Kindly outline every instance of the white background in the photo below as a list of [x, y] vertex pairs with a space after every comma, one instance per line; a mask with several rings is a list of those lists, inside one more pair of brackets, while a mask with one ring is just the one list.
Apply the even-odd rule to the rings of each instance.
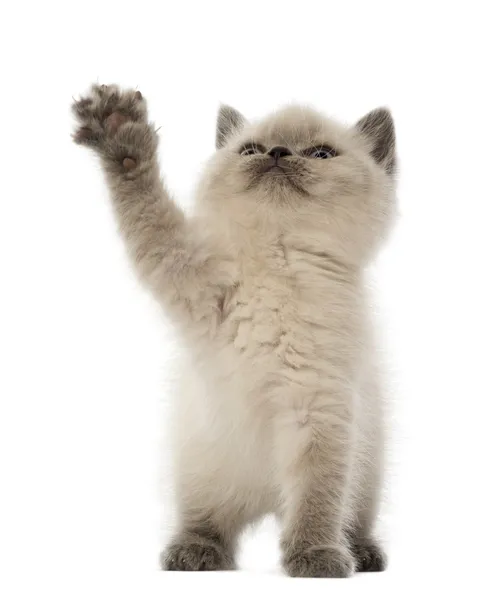
[[[20, 2], [2, 10], [0, 256], [1, 265], [0, 528], [0, 586], [2, 598], [186, 598], [199, 594], [207, 598], [287, 597], [396, 598], [449, 596], [452, 592], [483, 598], [493, 594], [493, 521], [494, 321], [494, 164], [493, 25], [488, 2], [211, 2]], [[400, 161], [400, 223], [378, 266], [380, 294], [391, 361], [393, 432], [388, 498], [383, 527], [391, 562], [387, 573], [360, 575], [345, 581], [289, 580], [278, 569], [276, 530], [270, 521], [245, 536], [238, 573], [165, 574], [156, 570], [164, 523], [170, 523], [167, 468], [161, 468], [160, 439], [171, 396], [167, 391], [175, 349], [168, 322], [133, 279], [111, 216], [107, 194], [95, 159], [71, 142], [70, 96], [81, 93], [95, 80], [139, 87], [149, 100], [151, 115], [161, 129], [163, 169], [170, 187], [184, 205], [190, 200], [199, 169], [214, 147], [214, 124], [219, 101], [231, 103], [252, 118], [291, 100], [306, 102], [351, 123], [377, 105], [388, 104], [396, 120]]]

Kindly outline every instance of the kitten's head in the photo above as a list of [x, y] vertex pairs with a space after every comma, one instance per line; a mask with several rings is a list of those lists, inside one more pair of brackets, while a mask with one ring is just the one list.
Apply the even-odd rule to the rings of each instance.
[[234, 108], [223, 106], [220, 110], [217, 123], [216, 153], [210, 163], [201, 187], [203, 199], [207, 208], [239, 222], [246, 221], [250, 215], [265, 215], [272, 218], [282, 230], [315, 231], [315, 239], [328, 245], [327, 250], [332, 250], [356, 263], [367, 262], [388, 228], [394, 214], [395, 135], [392, 117], [387, 109], [378, 109], [368, 114], [353, 127], [345, 127], [306, 107], [290, 106], [250, 125]]

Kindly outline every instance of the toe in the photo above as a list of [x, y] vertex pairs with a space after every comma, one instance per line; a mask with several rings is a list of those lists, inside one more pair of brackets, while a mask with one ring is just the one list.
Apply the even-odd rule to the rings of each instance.
[[130, 170], [136, 167], [136, 163], [137, 164], [135, 160], [129, 157], [125, 157], [123, 161], [123, 165], [126, 170]]
[[375, 542], [369, 541], [368, 542], [358, 543], [353, 546], [353, 553], [356, 559], [357, 565], [357, 570], [360, 572], [380, 572], [385, 570], [387, 566], [387, 558], [385, 553]]
[[187, 571], [201, 571], [228, 570], [234, 567], [233, 561], [225, 549], [207, 540], [192, 543], [188, 541], [173, 543], [162, 553], [160, 561], [163, 570]]
[[284, 560], [284, 565], [288, 574], [293, 577], [334, 578], [345, 578], [351, 576], [354, 570], [354, 561], [352, 556], [345, 548], [325, 546], [323, 547], [315, 547], [302, 551], [295, 552]]

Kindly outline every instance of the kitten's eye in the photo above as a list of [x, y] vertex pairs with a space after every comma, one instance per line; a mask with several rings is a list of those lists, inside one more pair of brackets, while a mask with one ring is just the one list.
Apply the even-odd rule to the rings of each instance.
[[322, 146], [320, 147], [308, 149], [305, 153], [308, 157], [318, 159], [328, 159], [337, 156], [337, 153], [335, 149], [327, 146]]
[[241, 156], [247, 156], [264, 153], [265, 151], [264, 147], [258, 144], [252, 143], [253, 144], [248, 144], [243, 146], [240, 151]]

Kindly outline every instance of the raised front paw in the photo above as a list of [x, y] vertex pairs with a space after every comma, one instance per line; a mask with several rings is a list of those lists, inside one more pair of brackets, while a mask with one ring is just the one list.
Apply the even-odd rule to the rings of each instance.
[[284, 558], [284, 567], [288, 575], [295, 577], [330, 578], [344, 578], [349, 577], [353, 574], [355, 567], [354, 559], [350, 552], [345, 547], [335, 546], [314, 546], [303, 550], [299, 550], [287, 553]]
[[93, 85], [88, 95], [73, 102], [72, 109], [77, 121], [77, 126], [72, 138], [77, 143], [91, 147], [99, 153], [108, 165], [124, 171], [131, 171], [154, 157], [157, 146], [157, 138], [156, 133], [152, 125], [148, 123], [146, 103], [141, 92], [134, 90], [121, 90], [117, 85]]

